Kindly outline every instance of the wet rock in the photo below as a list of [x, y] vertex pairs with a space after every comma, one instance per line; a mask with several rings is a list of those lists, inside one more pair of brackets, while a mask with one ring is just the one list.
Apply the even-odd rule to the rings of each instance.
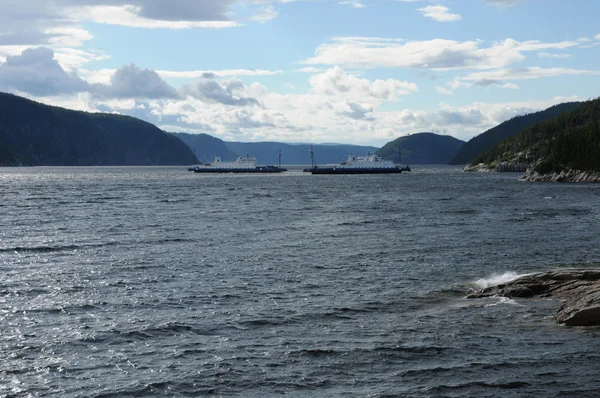
[[513, 298], [528, 298], [533, 297], [556, 298], [564, 302], [556, 314], [556, 318], [559, 323], [571, 326], [591, 326], [600, 325], [600, 268], [596, 269], [571, 269], [526, 275], [507, 283], [486, 288], [469, 294], [468, 299], [498, 296]]
[[522, 181], [552, 182], [580, 182], [596, 183], [600, 182], [600, 172], [592, 171], [568, 170], [564, 170], [558, 173], [541, 174], [535, 170], [535, 167], [529, 167], [520, 179]]

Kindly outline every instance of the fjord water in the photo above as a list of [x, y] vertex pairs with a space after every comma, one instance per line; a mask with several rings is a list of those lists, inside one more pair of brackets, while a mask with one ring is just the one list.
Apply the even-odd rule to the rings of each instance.
[[593, 264], [600, 261], [600, 185], [522, 183], [515, 174], [468, 174], [449, 167], [424, 167], [399, 175], [313, 176], [294, 171], [279, 175], [196, 175], [181, 168], [36, 168], [0, 169], [0, 396], [120, 397], [125, 396], [188, 396], [449, 397], [600, 396], [600, 329], [559, 327], [552, 318], [559, 303], [545, 300], [465, 299], [468, 290], [530, 272]]

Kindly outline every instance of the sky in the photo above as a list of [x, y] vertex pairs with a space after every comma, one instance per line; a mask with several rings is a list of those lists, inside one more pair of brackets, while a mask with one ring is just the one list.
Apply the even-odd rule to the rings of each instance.
[[348, 143], [380, 146], [398, 137], [421, 132], [433, 132], [467, 140], [515, 116], [541, 110], [562, 102], [597, 98], [600, 94], [600, 0], [71, 0], [0, 0], [0, 91], [13, 93], [44, 103], [83, 111], [120, 113], [144, 119], [169, 132], [205, 133], [230, 141], [271, 141], [323, 143]]

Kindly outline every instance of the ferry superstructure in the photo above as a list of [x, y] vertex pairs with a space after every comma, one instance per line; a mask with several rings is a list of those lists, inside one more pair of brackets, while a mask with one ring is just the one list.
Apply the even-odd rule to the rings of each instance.
[[317, 166], [314, 162], [314, 156], [312, 156], [312, 148], [311, 150], [311, 156], [313, 163], [312, 167], [304, 170], [304, 172], [309, 172], [313, 174], [383, 174], [400, 173], [403, 171], [410, 171], [410, 167], [397, 164], [392, 161], [384, 160], [379, 155], [368, 153], [368, 156], [354, 156], [351, 153], [346, 161], [335, 165]]
[[279, 173], [288, 170], [279, 166], [257, 166], [255, 157], [247, 157], [239, 156], [234, 162], [228, 162], [222, 161], [218, 155], [212, 163], [195, 166], [192, 170], [196, 173]]

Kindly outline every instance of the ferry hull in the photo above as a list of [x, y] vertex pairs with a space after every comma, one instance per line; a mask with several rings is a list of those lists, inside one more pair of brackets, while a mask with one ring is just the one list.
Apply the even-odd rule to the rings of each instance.
[[394, 174], [401, 173], [403, 169], [397, 168], [344, 168], [322, 167], [312, 168], [304, 169], [304, 172], [309, 172], [314, 175], [315, 174]]
[[227, 169], [211, 168], [208, 167], [204, 168], [194, 168], [194, 173], [205, 173], [209, 174], [224, 173], [280, 173], [288, 170], [284, 168], [274, 167], [263, 167], [249, 168], [231, 169]]

